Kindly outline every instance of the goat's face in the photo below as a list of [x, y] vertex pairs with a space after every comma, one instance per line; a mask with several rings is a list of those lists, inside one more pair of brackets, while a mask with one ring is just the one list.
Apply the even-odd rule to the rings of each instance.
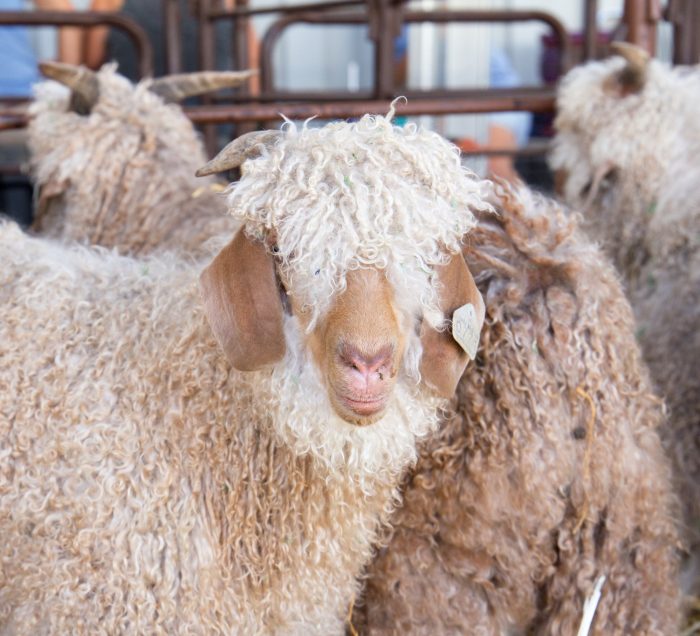
[[[317, 323], [307, 338], [308, 346], [328, 391], [328, 397], [336, 413], [346, 421], [361, 425], [375, 422], [384, 412], [396, 381], [403, 356], [405, 344], [403, 317], [395, 305], [393, 291], [384, 273], [375, 269], [348, 271], [345, 290], [339, 294], [329, 311]], [[303, 325], [307, 319], [305, 313], [294, 308], [295, 313]]]
[[400, 394], [415, 394], [420, 381], [439, 395], [451, 397], [468, 359], [449, 331], [453, 311], [466, 304], [473, 304], [473, 326], [479, 328], [484, 315], [482, 300], [461, 254], [462, 238], [474, 225], [472, 207], [485, 206], [478, 180], [462, 169], [454, 147], [433, 133], [393, 127], [386, 118], [366, 116], [356, 123], [337, 122], [318, 129], [254, 132], [237, 138], [197, 174], [202, 176], [241, 166], [242, 179], [232, 187], [228, 199], [230, 210], [245, 226], [202, 275], [205, 305], [214, 333], [237, 370], [251, 370], [282, 361], [310, 386], [321, 385], [329, 398], [324, 402], [344, 421], [361, 425], [389, 419]]
[[[659, 145], [665, 137], [654, 128], [664, 126], [664, 119], [658, 115], [657, 98], [651, 96], [648, 87], [656, 82], [659, 71], [650, 65], [648, 54], [643, 49], [624, 43], [614, 43], [613, 50], [620, 56], [608, 60], [592, 62], [572, 70], [562, 81], [558, 92], [557, 113], [554, 125], [557, 132], [549, 162], [555, 173], [555, 185], [557, 192], [569, 203], [587, 211], [593, 207], [600, 208], [603, 201], [609, 202], [611, 192], [623, 181], [629, 181], [644, 189], [648, 189], [654, 173], [659, 172], [659, 155], [670, 153], [660, 151]], [[638, 138], [642, 134], [655, 139], [658, 143], [645, 142]]]
[[[315, 317], [311, 309], [301, 303], [277, 270], [274, 256], [262, 242], [249, 239], [242, 228], [203, 273], [201, 279], [206, 313], [215, 335], [234, 367], [243, 371], [252, 371], [280, 362], [286, 354], [285, 321], [292, 321], [301, 334], [305, 350], [315, 365], [335, 413], [350, 424], [369, 425], [382, 417], [399, 377], [411, 378], [405, 369], [407, 341], [421, 348], [420, 374], [424, 383], [432, 390], [445, 397], [451, 396], [468, 360], [467, 355], [453, 339], [448, 329], [437, 331], [421, 316], [408, 311], [399, 299], [384, 270], [369, 267], [349, 270], [345, 277], [343, 290], [336, 293], [322, 315]], [[455, 309], [469, 303], [474, 306], [480, 328], [484, 315], [483, 301], [461, 255], [457, 254], [445, 265], [436, 267], [435, 276], [440, 287], [439, 307], [449, 319]]]

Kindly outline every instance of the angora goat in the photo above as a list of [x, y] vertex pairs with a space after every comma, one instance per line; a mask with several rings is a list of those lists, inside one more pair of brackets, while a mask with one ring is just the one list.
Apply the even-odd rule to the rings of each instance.
[[663, 410], [653, 394], [634, 339], [632, 314], [611, 268], [558, 205], [524, 190], [498, 188], [495, 206], [499, 215], [479, 215], [476, 229], [468, 235], [464, 255], [486, 303], [486, 318], [476, 364], [461, 380], [450, 412], [438, 435], [421, 444], [418, 464], [404, 485], [403, 504], [392, 517], [393, 536], [368, 569], [365, 596], [354, 623], [362, 634], [542, 634], [574, 636], [582, 623], [584, 601], [602, 584], [591, 633], [599, 635], [672, 635], [679, 619], [674, 495], [670, 487], [670, 472], [657, 433]]
[[[622, 274], [638, 325], [638, 336], [653, 378], [670, 409], [670, 429], [663, 434], [677, 464], [690, 544], [696, 560], [700, 562], [700, 328], [700, 118], [700, 72], [695, 68], [672, 68], [648, 58], [641, 50], [627, 46], [617, 49], [624, 55], [573, 70], [563, 81], [558, 98], [557, 134], [551, 165], [561, 173], [565, 198], [574, 206], [585, 207], [585, 219], [594, 236], [604, 245]], [[696, 592], [700, 592], [700, 568], [696, 567]]]
[[317, 130], [288, 128], [263, 144], [235, 141], [204, 172], [223, 169], [241, 160], [241, 150], [261, 155], [244, 162], [242, 179], [230, 190], [228, 205], [243, 227], [201, 275], [202, 303], [196, 283], [199, 268], [171, 254], [139, 260], [85, 247], [69, 247], [25, 236], [13, 225], [0, 225], [0, 537], [0, 633], [214, 633], [339, 634], [358, 586], [356, 579], [371, 555], [372, 544], [395, 504], [403, 471], [416, 457], [416, 441], [436, 426], [443, 396], [451, 396], [468, 360], [443, 325], [455, 307], [471, 304], [478, 329], [484, 306], [460, 252], [462, 239], [475, 223], [472, 210], [486, 209], [479, 180], [461, 168], [457, 150], [433, 133], [394, 128], [387, 119], [368, 116], [353, 124], [337, 123]]
[[40, 65], [44, 74], [68, 86], [69, 92], [50, 82], [38, 85], [29, 128], [32, 173], [40, 193], [33, 229], [42, 235], [111, 247], [133, 254], [145, 254], [157, 249], [187, 250], [192, 257], [201, 254], [207, 238], [233, 231], [232, 220], [226, 216], [221, 184], [211, 179], [197, 179], [193, 173], [205, 162], [203, 147], [190, 121], [173, 101], [221, 88], [239, 85], [251, 76], [251, 72], [208, 72], [177, 75], [142, 82], [135, 86], [108, 65], [96, 73], [84, 68], [49, 62]]

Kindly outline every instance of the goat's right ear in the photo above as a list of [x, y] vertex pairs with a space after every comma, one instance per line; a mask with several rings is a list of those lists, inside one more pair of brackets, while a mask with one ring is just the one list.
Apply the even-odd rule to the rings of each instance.
[[[450, 398], [454, 395], [455, 390], [470, 357], [453, 336], [450, 330], [436, 331], [423, 320], [420, 337], [423, 347], [423, 353], [420, 365], [420, 371], [425, 383], [443, 397]], [[446, 265], [435, 267], [441, 284], [440, 307], [446, 317], [451, 321], [456, 310], [470, 304], [473, 311], [471, 328], [472, 336], [476, 336], [477, 341], [471, 343], [475, 347], [484, 321], [485, 307], [483, 299], [461, 254], [455, 254]]]
[[262, 243], [250, 240], [241, 228], [234, 238], [201, 274], [200, 281], [206, 315], [218, 342], [235, 368], [242, 371], [252, 371], [281, 360], [284, 355], [285, 347], [283, 324], [283, 308], [277, 283], [273, 259]]

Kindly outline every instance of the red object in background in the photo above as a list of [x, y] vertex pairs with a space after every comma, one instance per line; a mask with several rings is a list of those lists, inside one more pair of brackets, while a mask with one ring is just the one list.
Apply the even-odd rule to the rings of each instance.
[[469, 137], [465, 137], [454, 140], [455, 145], [459, 148], [461, 152], [474, 152], [483, 148], [474, 139]]

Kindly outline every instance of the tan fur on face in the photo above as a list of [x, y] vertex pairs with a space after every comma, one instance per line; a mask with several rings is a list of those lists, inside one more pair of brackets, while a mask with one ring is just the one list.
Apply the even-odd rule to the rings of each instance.
[[400, 326], [400, 320], [393, 303], [393, 292], [384, 274], [374, 269], [351, 270], [346, 277], [347, 288], [337, 299], [328, 313], [317, 325], [308, 338], [308, 345], [328, 389], [330, 400], [338, 415], [347, 421], [361, 425], [371, 424], [381, 417], [383, 411], [369, 417], [360, 417], [347, 409], [339, 399], [339, 395], [348, 394], [348, 389], [338, 348], [348, 344], [368, 356], [388, 348], [392, 350], [391, 372], [384, 377], [385, 396], [391, 392], [395, 384], [404, 347], [404, 339]]

